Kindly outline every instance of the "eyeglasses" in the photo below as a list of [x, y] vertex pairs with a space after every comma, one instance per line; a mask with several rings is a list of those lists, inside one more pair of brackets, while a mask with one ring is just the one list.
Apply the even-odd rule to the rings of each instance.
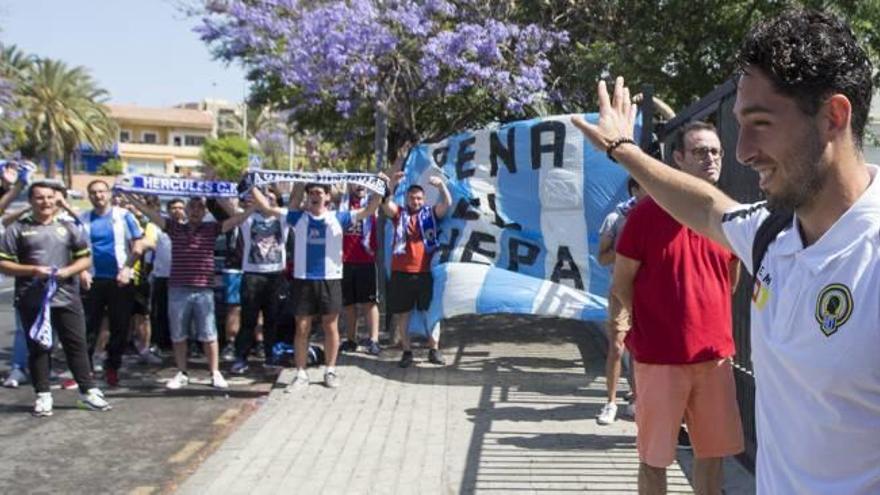
[[723, 149], [719, 148], [711, 147], [698, 147], [690, 150], [690, 153], [699, 159], [704, 159], [710, 156], [713, 158], [721, 158], [724, 154]]

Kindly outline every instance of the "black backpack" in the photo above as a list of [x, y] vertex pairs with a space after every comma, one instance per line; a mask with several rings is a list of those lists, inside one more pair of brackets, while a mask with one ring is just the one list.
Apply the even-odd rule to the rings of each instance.
[[769, 216], [762, 222], [757, 231], [752, 248], [752, 273], [753, 277], [757, 277], [757, 273], [761, 265], [763, 259], [769, 246], [776, 238], [778, 234], [790, 227], [793, 220], [793, 212], [782, 210], [780, 211], [771, 211]]

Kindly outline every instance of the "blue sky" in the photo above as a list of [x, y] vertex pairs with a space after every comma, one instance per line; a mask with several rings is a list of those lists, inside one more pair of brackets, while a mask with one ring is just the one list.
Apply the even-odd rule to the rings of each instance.
[[207, 47], [191, 29], [198, 21], [179, 12], [175, 0], [0, 0], [0, 41], [6, 44], [17, 44], [24, 52], [62, 60], [71, 65], [86, 66], [102, 87], [110, 92], [112, 103], [130, 103], [148, 106], [167, 106], [188, 101], [197, 101], [207, 97], [241, 102], [245, 86], [244, 72], [239, 66], [213, 60]]

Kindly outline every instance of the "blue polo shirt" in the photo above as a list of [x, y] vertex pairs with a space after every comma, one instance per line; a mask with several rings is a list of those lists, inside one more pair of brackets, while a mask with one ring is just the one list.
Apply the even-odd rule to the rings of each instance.
[[134, 215], [126, 209], [114, 206], [105, 215], [98, 215], [94, 210], [81, 214], [81, 221], [90, 241], [93, 261], [93, 266], [92, 270], [95, 278], [115, 279], [119, 270], [124, 264], [130, 252], [131, 241], [142, 238], [144, 233]]

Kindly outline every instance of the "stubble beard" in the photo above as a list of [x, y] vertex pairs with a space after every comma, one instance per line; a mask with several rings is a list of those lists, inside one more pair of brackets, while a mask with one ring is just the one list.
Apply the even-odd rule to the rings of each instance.
[[786, 161], [789, 166], [788, 181], [782, 191], [773, 195], [767, 194], [768, 207], [772, 210], [787, 210], [794, 211], [809, 205], [816, 198], [826, 182], [826, 165], [822, 155], [822, 148], [817, 129], [813, 128], [805, 140], [793, 147], [794, 151]]

